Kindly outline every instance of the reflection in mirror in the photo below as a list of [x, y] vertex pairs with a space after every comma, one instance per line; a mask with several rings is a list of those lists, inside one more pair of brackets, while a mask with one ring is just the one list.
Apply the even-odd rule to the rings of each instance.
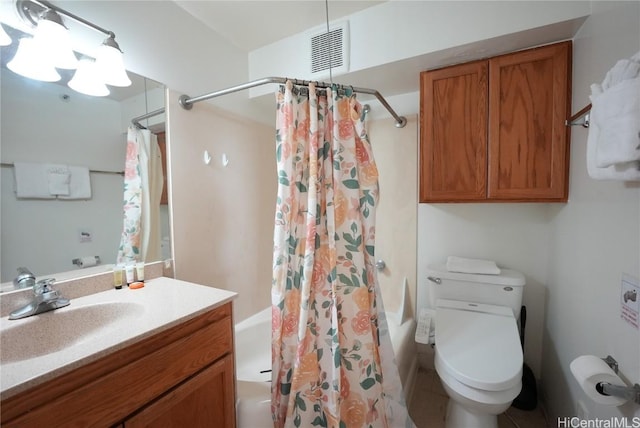
[[[65, 81], [46, 83], [22, 77], [8, 70], [6, 66], [17, 46], [17, 37], [13, 37], [13, 44], [0, 48], [1, 70], [1, 119], [0, 152], [2, 165], [0, 169], [1, 199], [1, 291], [14, 290], [12, 280], [19, 275], [18, 268], [25, 267], [38, 278], [55, 277], [58, 281], [110, 270], [116, 259], [123, 227], [123, 187], [127, 131], [132, 119], [164, 107], [164, 85], [128, 72], [133, 84], [127, 88], [110, 87], [111, 94], [106, 97], [92, 97], [75, 92], [67, 86]], [[41, 197], [18, 197], [16, 190], [16, 162], [43, 165], [61, 165], [89, 169], [90, 197], [85, 193], [71, 194], [68, 198], [50, 196], [50, 187], [56, 183], [44, 172], [44, 181], [38, 180], [35, 174], [20, 175], [20, 187], [36, 186], [35, 192], [44, 192]], [[157, 240], [161, 242], [161, 259], [170, 258], [168, 206], [165, 197], [160, 206], [161, 235]], [[139, 122], [157, 135], [163, 154], [164, 134], [164, 114]], [[96, 256], [100, 260], [96, 266], [81, 268], [72, 261], [79, 259], [88, 260]]]

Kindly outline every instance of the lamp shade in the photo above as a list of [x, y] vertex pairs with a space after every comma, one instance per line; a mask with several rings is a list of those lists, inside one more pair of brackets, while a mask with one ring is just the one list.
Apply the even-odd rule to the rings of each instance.
[[71, 43], [68, 29], [61, 24], [52, 20], [46, 19], [47, 14], [39, 21], [34, 34], [34, 39], [36, 44], [41, 52], [41, 55], [55, 67], [65, 69], [75, 69], [78, 65], [78, 61], [71, 47]]
[[7, 67], [12, 71], [23, 76], [41, 81], [52, 82], [59, 81], [61, 77], [52, 65], [48, 61], [43, 61], [37, 46], [32, 38], [28, 37], [24, 37], [20, 39], [18, 48], [16, 53], [12, 60], [7, 63]]
[[78, 67], [72, 79], [68, 83], [69, 87], [76, 91], [87, 95], [96, 96], [104, 96], [109, 95], [110, 92], [103, 82], [97, 69], [95, 61], [88, 59], [81, 59], [79, 63]]
[[122, 52], [117, 48], [117, 44], [113, 38], [108, 38], [98, 49], [96, 55], [96, 63], [103, 80], [106, 84], [121, 87], [126, 87], [131, 85], [131, 81], [126, 72], [124, 65]]
[[6, 46], [11, 45], [12, 41], [9, 35], [7, 34], [2, 25], [0, 25], [0, 46]]

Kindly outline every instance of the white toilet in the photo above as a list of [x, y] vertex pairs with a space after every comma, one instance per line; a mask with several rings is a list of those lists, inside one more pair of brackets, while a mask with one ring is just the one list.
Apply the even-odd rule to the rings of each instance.
[[500, 275], [467, 274], [448, 272], [444, 266], [431, 266], [428, 271], [428, 294], [430, 304], [435, 308], [435, 368], [449, 397], [446, 419], [446, 428], [497, 428], [497, 416], [508, 408], [521, 391], [523, 358], [517, 323], [520, 311], [525, 280], [522, 274], [513, 270], [503, 269]]

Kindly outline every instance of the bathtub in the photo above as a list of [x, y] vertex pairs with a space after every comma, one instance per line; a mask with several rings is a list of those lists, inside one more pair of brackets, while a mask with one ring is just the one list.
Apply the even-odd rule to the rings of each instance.
[[[235, 341], [237, 401], [236, 411], [238, 428], [272, 428], [270, 401], [271, 361], [271, 308], [269, 307], [235, 325]], [[412, 318], [399, 323], [402, 318], [401, 314], [387, 313], [387, 317], [390, 335], [398, 369], [408, 403], [412, 394], [417, 364], [416, 350], [414, 338], [416, 323]]]

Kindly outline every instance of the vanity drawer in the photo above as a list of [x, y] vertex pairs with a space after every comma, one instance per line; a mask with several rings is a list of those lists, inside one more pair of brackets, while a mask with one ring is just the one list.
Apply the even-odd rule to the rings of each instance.
[[155, 399], [226, 355], [233, 353], [233, 339], [231, 303], [222, 306], [166, 331], [157, 334], [58, 378], [9, 399], [3, 402], [2, 425], [7, 427], [42, 426], [52, 427], [63, 426], [111, 426], [120, 422]]

